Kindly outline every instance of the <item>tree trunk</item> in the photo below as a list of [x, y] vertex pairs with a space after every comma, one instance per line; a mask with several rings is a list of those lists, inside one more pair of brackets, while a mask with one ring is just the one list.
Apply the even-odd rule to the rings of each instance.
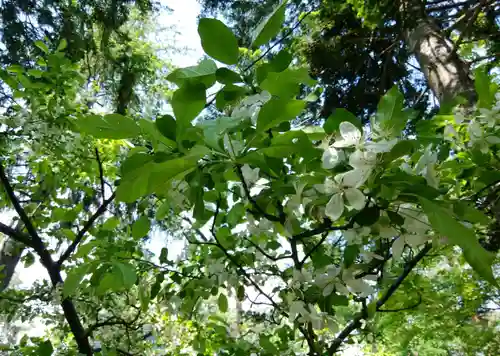
[[22, 243], [18, 242], [11, 238], [5, 236], [1, 247], [0, 254], [0, 293], [4, 291], [8, 287], [11, 280], [15, 271], [15, 269], [20, 260], [20, 259], [25, 247]]
[[426, 16], [423, 2], [414, 0], [402, 0], [400, 6], [401, 17], [403, 20], [405, 40], [410, 50], [415, 56], [430, 88], [441, 104], [451, 101], [459, 95], [467, 99], [470, 104], [476, 103], [477, 98], [471, 73], [468, 64], [462, 60], [456, 52], [453, 43], [433, 21]]

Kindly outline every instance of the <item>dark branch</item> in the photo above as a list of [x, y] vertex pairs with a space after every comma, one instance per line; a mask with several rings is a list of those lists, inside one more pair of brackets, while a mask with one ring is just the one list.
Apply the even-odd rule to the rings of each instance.
[[[308, 252], [306, 254], [302, 260], [300, 262], [300, 266], [302, 267], [307, 259], [322, 245], [327, 238], [328, 236], [328, 232], [324, 232], [322, 237], [318, 243]], [[342, 236], [337, 239], [337, 241], [331, 246], [335, 247], [339, 244], [342, 239]]]
[[17, 241], [24, 244], [29, 247], [34, 247], [31, 240], [30, 235], [26, 234], [0, 222], [0, 232]]
[[96, 159], [98, 164], [100, 180], [101, 188], [101, 196], [104, 203], [105, 200], [105, 182], [104, 177], [103, 166], [102, 162], [100, 158], [99, 152], [97, 147], [96, 146], [95, 151]]
[[113, 201], [115, 197], [115, 192], [106, 200], [103, 203], [97, 210], [84, 225], [82, 229], [78, 233], [75, 239], [68, 248], [61, 256], [57, 262], [57, 266], [61, 266], [63, 262], [69, 258], [71, 254], [75, 251], [78, 245], [82, 240], [84, 236], [93, 225], [97, 218], [101, 216], [106, 210], [109, 204]]
[[7, 177], [3, 165], [3, 161], [0, 164], [0, 179], [8, 196], [21, 220], [25, 226], [31, 238], [32, 246], [40, 255], [45, 249], [44, 244], [30, 220], [28, 216], [20, 204], [9, 181]]

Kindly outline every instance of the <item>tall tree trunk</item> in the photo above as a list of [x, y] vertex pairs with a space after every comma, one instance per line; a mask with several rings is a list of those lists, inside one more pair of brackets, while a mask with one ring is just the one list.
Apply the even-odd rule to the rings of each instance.
[[445, 103], [460, 95], [467, 99], [471, 105], [477, 100], [473, 79], [468, 64], [461, 59], [457, 53], [452, 42], [436, 24], [425, 14], [425, 3], [420, 0], [401, 0], [399, 8], [400, 13], [403, 23], [405, 40], [410, 50], [415, 56], [430, 88], [441, 104]]

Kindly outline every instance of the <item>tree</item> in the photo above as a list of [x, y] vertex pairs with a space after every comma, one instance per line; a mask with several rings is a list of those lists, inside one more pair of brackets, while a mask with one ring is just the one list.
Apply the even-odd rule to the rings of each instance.
[[[47, 65], [35, 72], [20, 66], [9, 67], [5, 76], [15, 95], [26, 99], [13, 114], [4, 116], [9, 147], [2, 155], [0, 171], [5, 203], [15, 210], [21, 224], [17, 229], [0, 223], [2, 233], [23, 244], [40, 260], [51, 280], [26, 291], [13, 290], [3, 294], [2, 313], [34, 315], [27, 300], [49, 301], [43, 315], [54, 327], [46, 337], [27, 340], [11, 347], [14, 354], [87, 354], [152, 354], [156, 351], [181, 354], [274, 355], [334, 355], [347, 343], [391, 334], [384, 326], [384, 316], [414, 309], [422, 280], [422, 307], [441, 298], [451, 304], [468, 302], [432, 289], [448, 279], [480, 287], [473, 292], [476, 300], [460, 316], [467, 317], [487, 305], [497, 289], [498, 249], [491, 248], [487, 230], [494, 222], [499, 171], [498, 156], [500, 107], [497, 83], [485, 70], [476, 75], [477, 105], [434, 116], [420, 124], [411, 136], [404, 129], [413, 114], [404, 104], [404, 95], [394, 86], [379, 101], [376, 114], [364, 128], [361, 119], [346, 110], [338, 110], [319, 127], [291, 126], [313, 97], [303, 98], [304, 88], [317, 84], [286, 52], [273, 53], [267, 61], [249, 49], [240, 49], [237, 37], [220, 20], [205, 18], [199, 21], [198, 32], [206, 57], [195, 66], [173, 70], [166, 78], [177, 86], [170, 99], [174, 115], [158, 115], [153, 122], [139, 110], [93, 112], [85, 96], [78, 95], [85, 79], [61, 48], [42, 56]], [[144, 248], [143, 239], [155, 227], [183, 237], [189, 246], [178, 261], [169, 258], [168, 248], [157, 251], [158, 261]], [[261, 23], [253, 41], [263, 45], [274, 39], [283, 25], [283, 10], [279, 9]], [[50, 193], [40, 209], [22, 198], [26, 189], [36, 195], [41, 187]], [[242, 306], [234, 317], [241, 324], [231, 330], [230, 301], [234, 294]], [[437, 276], [438, 254], [447, 256], [452, 270]], [[215, 104], [222, 115], [204, 120], [201, 114], [207, 105]], [[52, 87], [30, 85], [36, 76], [51, 78]], [[219, 85], [214, 101], [207, 102], [207, 89]], [[27, 162], [27, 169], [15, 171], [16, 162]], [[494, 346], [486, 336], [480, 346]], [[386, 341], [383, 346], [392, 350], [399, 347]]]
[[[117, 18], [118, 23], [113, 22], [106, 17], [102, 18], [102, 23], [91, 20], [84, 11], [71, 11], [71, 16], [68, 21], [75, 22], [82, 21], [81, 28], [88, 32], [64, 33], [57, 33], [64, 30], [57, 27], [57, 23], [50, 23], [53, 28], [50, 38], [63, 37], [58, 47], [70, 61], [81, 59], [82, 65], [81, 75], [86, 76], [86, 83], [79, 83], [87, 88], [82, 94], [88, 97], [87, 105], [114, 105], [119, 112], [125, 113], [126, 109], [143, 109], [148, 106], [146, 101], [155, 98], [157, 104], [165, 99], [156, 72], [167, 64], [157, 58], [152, 47], [144, 42], [145, 28], [151, 25], [151, 20], [142, 19], [141, 26], [133, 29], [127, 28], [124, 22], [127, 18], [134, 20], [149, 8], [145, 4], [139, 5], [139, 10], [130, 8], [124, 4], [115, 4], [122, 11], [113, 15]], [[37, 74], [30, 79], [38, 82], [32, 85], [41, 85], [52, 79], [39, 73], [39, 68], [45, 66], [43, 58], [33, 66], [33, 60], [18, 58], [12, 54], [22, 55], [17, 49], [18, 40], [33, 44], [33, 48], [22, 47], [30, 53], [48, 54], [49, 48], [46, 43], [38, 39], [44, 36], [40, 28], [34, 28], [32, 32], [25, 29], [32, 27], [30, 16], [46, 17], [46, 9], [31, 9], [29, 14], [24, 17], [18, 10], [14, 11], [14, 6], [22, 6], [14, 3], [4, 3], [4, 13], [17, 13], [15, 18], [5, 19], [4, 33], [9, 36], [5, 46], [9, 54], [4, 56], [4, 64], [25, 63], [32, 72]], [[0, 264], [5, 266], [0, 291], [6, 288], [23, 250], [23, 246], [11, 240], [5, 240], [0, 259]], [[13, 99], [13, 91], [4, 86], [2, 100], [9, 110], [17, 110], [18, 103]], [[76, 40], [70, 36], [85, 36], [87, 43], [79, 49], [72, 45]], [[149, 94], [145, 95], [136, 90], [139, 86]], [[18, 99], [23, 97], [20, 91], [14, 93]], [[12, 83], [4, 71], [3, 79]], [[20, 68], [15, 64], [9, 69], [13, 71]], [[23, 33], [9, 33], [15, 28]], [[59, 10], [59, 12], [68, 14], [69, 9]], [[82, 52], [84, 56], [75, 56], [75, 52]], [[19, 18], [25, 17], [26, 21], [20, 22]], [[12, 20], [17, 26], [9, 25]], [[131, 41], [131, 35], [138, 39]], [[93, 11], [100, 12], [99, 6]], [[149, 82], [154, 78], [155, 82]]]
[[[298, 39], [297, 46], [310, 66], [312, 74], [320, 80], [325, 92], [325, 100], [319, 117], [326, 118], [337, 108], [344, 108], [367, 120], [375, 112], [379, 98], [394, 85], [398, 84], [405, 97], [407, 105], [414, 107], [422, 114], [429, 110], [427, 86], [441, 102], [447, 96], [453, 97], [466, 88], [468, 99], [474, 99], [470, 65], [485, 60], [498, 59], [498, 27], [497, 23], [498, 9], [494, 2], [442, 1], [392, 1], [312, 2], [290, 1], [287, 10], [292, 14], [291, 19], [298, 17], [301, 12], [309, 14], [303, 29], [306, 38], [312, 38], [312, 41]], [[278, 1], [201, 1], [207, 13], [216, 13], [220, 10], [232, 22], [237, 33], [248, 38], [248, 28], [254, 27], [261, 11], [268, 12]], [[485, 47], [486, 55], [467, 56], [472, 62], [465, 62], [461, 55], [470, 51], [475, 43]], [[416, 56], [418, 65], [417, 69], [412, 62]], [[446, 88], [450, 95], [443, 93]], [[439, 53], [443, 58], [436, 57]]]

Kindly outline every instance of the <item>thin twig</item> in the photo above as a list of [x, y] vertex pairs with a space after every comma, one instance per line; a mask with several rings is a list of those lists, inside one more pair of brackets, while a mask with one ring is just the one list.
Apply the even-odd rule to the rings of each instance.
[[[321, 246], [328, 237], [329, 233], [328, 232], [324, 232], [322, 237], [319, 242], [315, 245], [313, 247], [309, 252], [307, 252], [303, 259], [300, 262], [300, 266], [303, 266], [306, 260]], [[336, 247], [340, 242], [342, 240], [342, 236], [340, 236], [335, 242], [332, 246], [332, 247]]]
[[88, 231], [93, 225], [97, 218], [101, 216], [106, 210], [108, 206], [114, 199], [116, 195], [114, 191], [111, 196], [106, 200], [103, 203], [84, 225], [82, 229], [78, 233], [76, 237], [65, 252], [61, 256], [57, 262], [57, 266], [61, 266], [63, 262], [69, 258], [72, 253], [73, 253]]
[[305, 13], [304, 15], [288, 32], [272, 45], [265, 51], [258, 58], [253, 61], [246, 67], [244, 69], [245, 72], [250, 69], [257, 63], [267, 55], [271, 50], [290, 36], [300, 25], [305, 19], [308, 16], [316, 9], [312, 9]]

